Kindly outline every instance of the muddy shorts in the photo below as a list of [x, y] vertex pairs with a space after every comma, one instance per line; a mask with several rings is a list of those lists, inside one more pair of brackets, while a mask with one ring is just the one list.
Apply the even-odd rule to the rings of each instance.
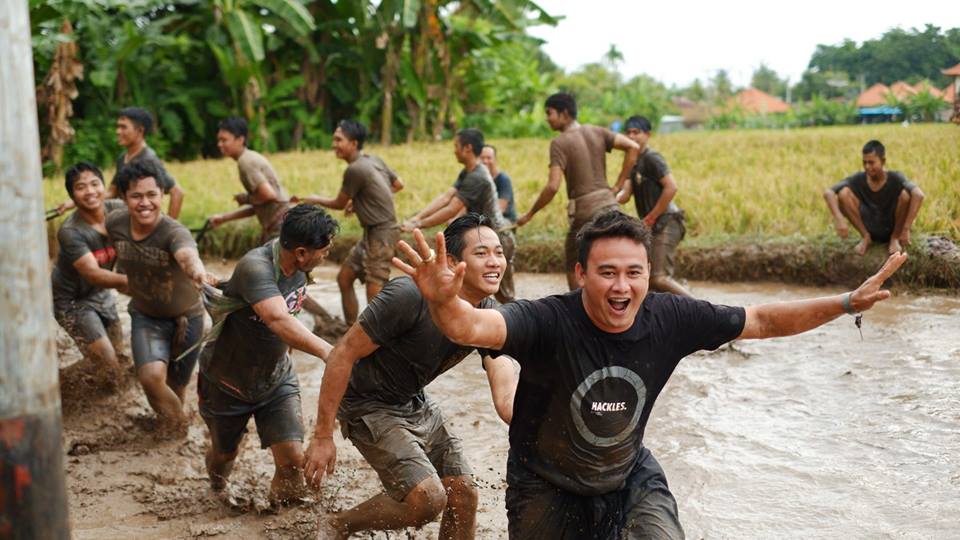
[[54, 315], [56, 320], [79, 346], [88, 345], [101, 338], [109, 336], [107, 328], [120, 323], [115, 303], [110, 297], [109, 301], [99, 302], [90, 302], [69, 300], [54, 301]]
[[512, 301], [515, 297], [514, 276], [514, 257], [516, 249], [516, 243], [515, 236], [512, 230], [504, 231], [498, 233], [507, 263], [506, 269], [502, 277], [499, 289], [495, 296], [499, 302], [504, 303]]
[[573, 273], [579, 254], [579, 248], [576, 236], [582, 227], [589, 222], [597, 215], [610, 210], [619, 209], [612, 191], [604, 189], [590, 193], [568, 202], [568, 221], [570, 226], [566, 236], [564, 248], [565, 256], [565, 270], [569, 273]]
[[158, 361], [167, 364], [167, 381], [173, 386], [187, 386], [197, 362], [201, 347], [196, 347], [182, 359], [175, 360], [180, 354], [194, 346], [202, 337], [204, 319], [202, 313], [186, 318], [182, 323], [176, 318], [156, 318], [148, 316], [129, 306], [128, 310], [131, 317], [131, 346], [135, 367], [138, 369], [147, 364]]
[[589, 496], [575, 494], [554, 486], [521, 464], [512, 451], [507, 462], [507, 490], [505, 499], [507, 510], [509, 537], [513, 540], [567, 540], [590, 539], [598, 540], [619, 539], [684, 539], [684, 533], [679, 521], [677, 504], [669, 489], [662, 469], [647, 449], [642, 448], [638, 461], [622, 489], [601, 495]]
[[382, 405], [382, 409], [350, 420], [341, 419], [341, 428], [344, 438], [349, 439], [377, 473], [387, 494], [396, 501], [402, 501], [419, 483], [430, 477], [440, 478], [472, 475], [472, 470], [466, 462], [461, 441], [447, 430], [442, 414], [437, 406], [429, 398], [424, 401], [414, 400], [407, 404], [398, 406]]
[[220, 453], [232, 453], [236, 451], [247, 429], [250, 417], [254, 418], [261, 445], [264, 450], [275, 444], [292, 441], [302, 442], [305, 431], [302, 418], [300, 388], [295, 373], [291, 372], [291, 376], [286, 379], [260, 401], [252, 403], [240, 399], [226, 392], [201, 373], [198, 380], [199, 411], [209, 430], [214, 450]]
[[862, 220], [866, 229], [869, 233], [872, 241], [881, 243], [889, 241], [893, 233], [896, 217], [894, 212], [884, 213], [879, 211], [874, 207], [868, 205], [861, 202], [859, 208]]
[[353, 246], [344, 263], [358, 276], [362, 283], [377, 283], [382, 285], [389, 280], [392, 258], [395, 254], [396, 245], [400, 238], [400, 231], [398, 227], [382, 227], [384, 228], [365, 229], [362, 240]]
[[675, 253], [678, 245], [685, 235], [685, 218], [682, 212], [660, 215], [653, 228], [652, 251], [650, 258], [651, 266], [651, 276], [673, 276], [675, 267]]

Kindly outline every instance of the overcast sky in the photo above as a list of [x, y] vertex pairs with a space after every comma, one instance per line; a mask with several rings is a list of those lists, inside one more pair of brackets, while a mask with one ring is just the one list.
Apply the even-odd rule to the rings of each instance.
[[611, 44], [615, 44], [625, 58], [619, 70], [628, 77], [645, 72], [667, 85], [686, 86], [696, 78], [707, 81], [720, 69], [726, 69], [735, 85], [746, 87], [755, 68], [763, 62], [794, 83], [798, 81], [818, 43], [837, 44], [847, 37], [859, 42], [878, 37], [893, 27], [922, 29], [927, 22], [945, 29], [960, 27], [960, 9], [955, 2], [940, 0], [873, 1], [809, 0], [802, 2], [765, 2], [693, 0], [689, 1], [595, 0], [536, 0], [549, 14], [567, 16], [555, 27], [535, 27], [530, 32], [546, 41], [545, 50], [557, 64], [569, 71], [587, 63], [601, 60]]

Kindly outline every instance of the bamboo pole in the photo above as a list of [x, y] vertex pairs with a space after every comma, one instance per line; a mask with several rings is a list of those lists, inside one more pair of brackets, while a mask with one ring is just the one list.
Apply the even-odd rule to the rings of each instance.
[[43, 214], [42, 181], [30, 30], [27, 0], [1, 0], [0, 5], [0, 94], [0, 456], [0, 539], [65, 539], [70, 537], [64, 479], [57, 360], [53, 338], [52, 305]]

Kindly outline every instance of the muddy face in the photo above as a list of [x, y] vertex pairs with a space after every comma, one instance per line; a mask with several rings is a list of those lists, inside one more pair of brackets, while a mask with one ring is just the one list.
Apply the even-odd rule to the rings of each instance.
[[151, 228], [160, 221], [163, 192], [153, 176], [131, 181], [124, 198], [130, 214], [136, 224], [144, 228]]
[[79, 209], [90, 211], [94, 211], [102, 207], [105, 193], [104, 181], [91, 171], [83, 171], [73, 183], [71, 197]]

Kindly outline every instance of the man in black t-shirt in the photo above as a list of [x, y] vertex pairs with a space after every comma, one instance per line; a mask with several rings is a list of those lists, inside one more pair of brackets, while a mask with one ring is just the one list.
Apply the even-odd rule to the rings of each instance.
[[676, 502], [669, 490], [663, 471], [643, 444], [645, 426], [656, 398], [681, 359], [697, 350], [712, 350], [731, 340], [783, 336], [807, 331], [844, 314], [865, 311], [891, 294], [879, 287], [906, 260], [906, 254], [892, 254], [882, 269], [854, 291], [838, 296], [746, 307], [728, 307], [669, 294], [648, 293], [650, 232], [638, 219], [614, 210], [596, 217], [579, 231], [576, 276], [581, 289], [533, 301], [522, 300], [494, 309], [480, 309], [458, 298], [463, 273], [423, 259], [429, 249], [423, 235], [416, 230], [417, 252], [402, 241], [399, 246], [413, 265], [396, 264], [413, 278], [428, 303], [432, 320], [452, 342], [497, 350], [516, 359], [521, 367], [510, 431], [506, 500], [510, 538], [578, 539], [583, 538], [683, 538]]
[[[425, 386], [468, 356], [476, 348], [452, 343], [437, 329], [415, 284], [407, 276], [390, 281], [372, 301], [330, 355], [321, 386], [315, 435], [306, 453], [304, 472], [309, 482], [318, 487], [325, 474], [332, 473], [337, 455], [332, 435], [335, 417], [339, 419], [344, 437], [351, 441], [378, 474], [386, 491], [353, 508], [326, 517], [319, 523], [319, 538], [343, 538], [357, 531], [421, 526], [443, 513], [440, 538], [473, 538], [478, 495], [459, 439], [450, 432], [439, 408], [424, 392]], [[502, 247], [488, 220], [479, 214], [469, 214], [453, 221], [444, 234], [445, 246], [443, 264], [461, 268], [463, 286], [458, 295], [470, 305], [488, 309], [496, 304], [489, 296], [497, 291], [505, 263]], [[513, 361], [506, 357], [491, 358], [481, 350], [498, 414], [509, 424], [513, 397], [516, 382]]]
[[276, 467], [270, 494], [273, 501], [283, 503], [302, 495], [304, 485], [301, 471], [303, 428], [299, 385], [288, 351], [293, 347], [325, 360], [331, 348], [330, 344], [312, 333], [295, 318], [306, 296], [307, 274], [328, 256], [338, 224], [324, 210], [308, 205], [300, 205], [288, 211], [283, 221], [279, 238], [249, 252], [240, 260], [224, 289], [224, 298], [240, 303], [224, 319], [216, 339], [202, 354], [198, 384], [199, 410], [210, 431], [212, 445], [205, 458], [212, 489], [218, 492], [224, 489], [250, 418], [254, 416], [262, 448], [270, 448]]
[[880, 141], [872, 140], [867, 142], [862, 151], [864, 172], [855, 173], [824, 191], [823, 196], [833, 218], [836, 231], [841, 238], [846, 238], [849, 233], [847, 221], [861, 234], [861, 240], [854, 249], [858, 255], [863, 255], [872, 242], [887, 242], [889, 254], [896, 253], [910, 243], [910, 232], [924, 198], [923, 191], [899, 172], [885, 170], [885, 148]]

